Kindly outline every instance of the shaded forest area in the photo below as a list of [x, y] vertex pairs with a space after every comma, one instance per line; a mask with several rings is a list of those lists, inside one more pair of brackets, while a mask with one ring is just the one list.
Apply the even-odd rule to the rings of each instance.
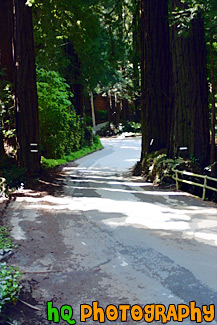
[[103, 104], [96, 116], [98, 120], [108, 121], [109, 125], [117, 126], [128, 121], [141, 123], [142, 135], [141, 160], [139, 164], [143, 166], [152, 152], [164, 153], [169, 159], [175, 159], [184, 152], [185, 157], [197, 163], [201, 170], [210, 165], [211, 174], [216, 177], [217, 173], [216, 160], [216, 96], [215, 92], [217, 55], [217, 4], [215, 0], [85, 0], [81, 1], [73, 0], [0, 0], [0, 166], [2, 170], [11, 164], [34, 174], [39, 172], [41, 167], [41, 157], [57, 159], [90, 145], [96, 140], [91, 127], [95, 125], [93, 111], [97, 100]]

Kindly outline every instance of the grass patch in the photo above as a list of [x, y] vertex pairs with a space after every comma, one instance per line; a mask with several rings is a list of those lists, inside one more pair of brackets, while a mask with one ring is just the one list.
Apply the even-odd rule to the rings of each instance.
[[63, 157], [59, 159], [48, 159], [42, 156], [41, 163], [42, 163], [42, 167], [46, 168], [44, 169], [52, 168], [56, 167], [60, 165], [65, 164], [68, 162], [70, 162], [80, 158], [88, 154], [103, 148], [99, 137], [97, 136], [96, 136], [93, 141], [93, 143], [89, 146], [85, 146], [78, 151], [74, 152], [69, 155]]

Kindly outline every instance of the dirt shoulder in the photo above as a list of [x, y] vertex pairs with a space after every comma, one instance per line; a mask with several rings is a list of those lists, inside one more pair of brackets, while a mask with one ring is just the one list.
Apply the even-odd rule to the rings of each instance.
[[[65, 246], [61, 244], [61, 239], [58, 235], [58, 226], [56, 223], [56, 219], [52, 217], [48, 210], [43, 211], [43, 204], [45, 204], [47, 197], [53, 197], [54, 200], [62, 195], [65, 175], [63, 171], [63, 167], [57, 167], [49, 173], [43, 173], [37, 181], [30, 180], [26, 189], [17, 191], [12, 194], [9, 199], [1, 199], [0, 204], [1, 225], [10, 225], [12, 229], [16, 220], [25, 231], [25, 236], [19, 235], [19, 225], [16, 229], [15, 239], [12, 240], [17, 246], [13, 251], [12, 255], [5, 260], [9, 266], [18, 266], [22, 273], [22, 278], [21, 282], [22, 288], [17, 305], [9, 304], [0, 317], [0, 324], [47, 324], [48, 322], [44, 316], [45, 314], [46, 299], [43, 299], [43, 295], [39, 296], [36, 295], [37, 288], [46, 288], [47, 284], [46, 282], [50, 274], [57, 275], [56, 271], [51, 268], [51, 262], [48, 257], [52, 260], [52, 254], [56, 257], [53, 259], [61, 261], [61, 256], [64, 256]], [[34, 213], [32, 214], [30, 209], [40, 200], [42, 203], [42, 208], [35, 207], [36, 218], [34, 220]], [[40, 264], [41, 260], [45, 265]], [[7, 315], [8, 320], [4, 319]]]

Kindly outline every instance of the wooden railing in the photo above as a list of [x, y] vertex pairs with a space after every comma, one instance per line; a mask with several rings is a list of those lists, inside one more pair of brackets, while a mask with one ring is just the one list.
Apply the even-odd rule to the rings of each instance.
[[5, 193], [6, 189], [6, 180], [4, 178], [0, 178], [0, 196], [1, 196]]
[[[217, 182], [217, 179], [215, 178], [210, 177], [206, 175], [202, 175], [196, 174], [189, 172], [185, 171], [181, 171], [173, 168], [172, 171], [176, 174], [172, 176], [174, 177], [173, 178], [176, 182], [176, 187], [178, 191], [179, 187], [179, 182], [187, 183], [188, 184], [197, 186], [203, 188], [203, 192], [202, 199], [205, 200], [206, 194], [206, 189], [210, 190], [215, 191], [217, 192], [217, 188], [213, 188], [213, 187], [207, 185], [209, 179], [210, 180], [216, 182]], [[192, 181], [179, 178], [179, 174], [204, 179], [204, 180], [203, 184], [197, 183]]]

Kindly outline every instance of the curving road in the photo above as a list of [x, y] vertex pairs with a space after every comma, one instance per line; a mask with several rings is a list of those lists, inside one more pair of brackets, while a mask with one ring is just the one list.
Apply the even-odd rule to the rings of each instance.
[[[46, 320], [45, 302], [52, 300], [55, 307], [59, 308], [64, 304], [72, 305], [74, 313], [73, 317], [80, 325], [80, 304], [92, 305], [92, 301], [98, 301], [100, 306], [104, 308], [111, 304], [117, 306], [121, 304], [139, 305], [143, 307], [148, 304], [162, 304], [167, 307], [171, 304], [184, 304], [189, 305], [189, 301], [196, 301], [197, 306], [216, 304], [217, 300], [217, 210], [215, 205], [195, 198], [188, 194], [176, 191], [160, 190], [144, 182], [140, 179], [130, 177], [128, 171], [140, 157], [140, 138], [118, 139], [103, 139], [104, 149], [68, 165], [64, 169], [64, 191], [55, 196], [47, 195], [43, 197], [26, 192], [25, 197], [18, 197], [8, 210], [8, 216], [12, 229], [12, 235], [20, 246], [10, 261], [25, 271], [23, 276], [27, 291], [31, 289], [31, 294], [41, 311], [35, 312], [31, 320], [20, 317], [25, 325], [34, 320], [35, 324], [52, 324]], [[128, 313], [127, 325], [141, 322], [133, 321]], [[90, 317], [86, 323], [99, 324]], [[114, 323], [123, 324], [120, 317]], [[190, 324], [190, 319], [186, 318], [183, 323]], [[60, 320], [60, 324], [67, 324], [65, 320]], [[170, 324], [176, 324], [172, 317]], [[107, 318], [105, 324], [112, 323]], [[162, 322], [153, 321], [152, 324], [157, 324]], [[202, 324], [207, 323], [202, 319]], [[211, 324], [216, 324], [215, 319]]]

